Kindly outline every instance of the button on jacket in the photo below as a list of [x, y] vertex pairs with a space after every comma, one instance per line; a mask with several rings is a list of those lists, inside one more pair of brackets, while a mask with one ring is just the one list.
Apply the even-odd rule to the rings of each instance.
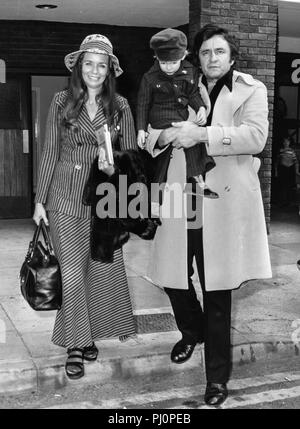
[[[101, 127], [106, 121], [102, 105], [100, 104], [94, 120], [91, 122], [85, 104], [78, 115], [78, 130], [63, 129], [60, 125], [63, 111], [67, 97], [67, 90], [55, 94], [50, 107], [47, 121], [46, 134], [39, 172], [39, 177], [35, 202], [45, 204], [46, 210], [58, 211], [72, 216], [84, 218], [90, 217], [90, 207], [82, 204], [82, 194], [93, 161], [96, 157], [98, 146], [95, 131]], [[137, 149], [135, 129], [133, 119], [129, 105], [126, 99], [117, 94], [117, 100], [121, 108], [122, 114], [117, 128], [117, 115], [116, 113], [114, 126], [111, 127], [111, 136], [113, 141], [118, 127], [120, 147], [121, 150], [132, 149]]]

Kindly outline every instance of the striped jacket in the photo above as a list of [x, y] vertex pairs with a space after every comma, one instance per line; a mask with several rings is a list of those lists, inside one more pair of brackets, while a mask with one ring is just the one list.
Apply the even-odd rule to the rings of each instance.
[[[93, 121], [91, 121], [85, 105], [83, 107], [78, 117], [78, 128], [77, 132], [67, 129], [62, 134], [61, 119], [67, 96], [67, 91], [62, 91], [55, 94], [50, 107], [47, 120], [45, 141], [40, 164], [35, 202], [45, 204], [46, 210], [58, 211], [75, 217], [90, 218], [90, 207], [82, 204], [83, 191], [93, 161], [96, 157], [98, 144], [95, 133], [106, 121], [103, 109], [100, 105]], [[111, 130], [112, 141], [119, 130], [120, 150], [137, 149], [135, 129], [133, 119], [129, 105], [126, 99], [117, 94], [117, 99], [123, 112], [117, 128], [113, 126]]]

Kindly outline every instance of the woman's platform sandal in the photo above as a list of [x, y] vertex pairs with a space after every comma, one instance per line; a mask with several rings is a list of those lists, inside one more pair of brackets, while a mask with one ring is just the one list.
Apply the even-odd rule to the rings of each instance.
[[83, 352], [83, 348], [72, 348], [67, 350], [68, 356], [65, 366], [66, 375], [71, 379], [77, 379], [81, 378], [84, 374]]
[[94, 342], [93, 343], [91, 346], [84, 347], [83, 350], [83, 359], [87, 361], [93, 361], [97, 359], [98, 354], [98, 350]]

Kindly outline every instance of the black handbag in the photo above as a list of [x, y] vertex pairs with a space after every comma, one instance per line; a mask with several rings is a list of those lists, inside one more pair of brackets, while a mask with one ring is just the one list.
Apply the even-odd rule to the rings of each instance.
[[[60, 268], [56, 257], [55, 257], [48, 230], [42, 219], [35, 231], [33, 238], [29, 245], [28, 251], [20, 271], [20, 286], [22, 295], [31, 307], [37, 311], [42, 311], [57, 310], [61, 308], [62, 300], [62, 288]], [[39, 239], [41, 230], [44, 240], [44, 245]]]

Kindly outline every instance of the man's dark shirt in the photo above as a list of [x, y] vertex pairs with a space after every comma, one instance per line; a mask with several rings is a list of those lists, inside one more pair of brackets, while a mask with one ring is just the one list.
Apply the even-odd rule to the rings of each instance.
[[[233, 69], [231, 68], [226, 74], [217, 81], [215, 85], [210, 94], [211, 108], [209, 116], [208, 114], [207, 122], [207, 126], [211, 125], [212, 117], [215, 103], [217, 99], [219, 94], [225, 84], [226, 85], [231, 93], [232, 89]], [[207, 80], [205, 76], [203, 74], [202, 83], [206, 86], [204, 87], [208, 88]]]

